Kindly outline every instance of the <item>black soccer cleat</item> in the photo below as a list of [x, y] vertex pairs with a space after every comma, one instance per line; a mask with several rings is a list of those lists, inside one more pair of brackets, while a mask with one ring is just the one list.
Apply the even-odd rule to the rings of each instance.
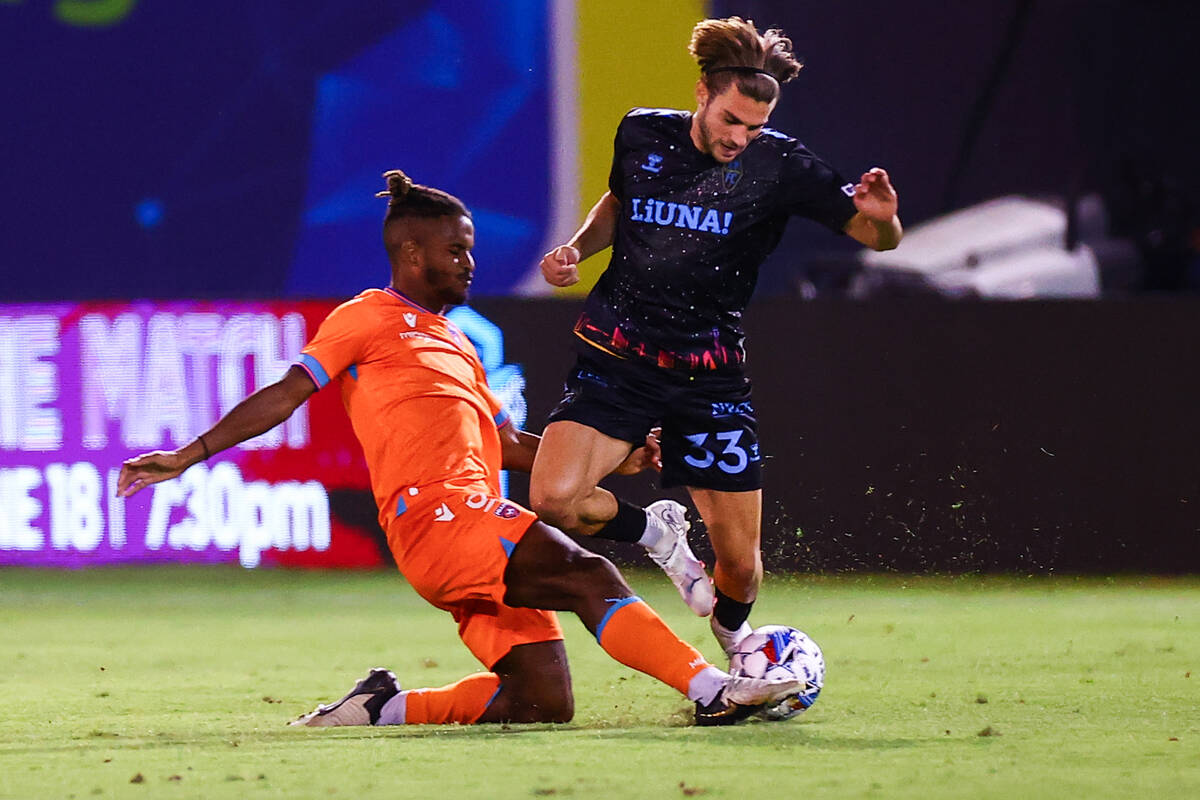
[[763, 710], [766, 704], [752, 705], [744, 705], [732, 702], [719, 695], [713, 702], [706, 705], [696, 702], [695, 717], [695, 725], [700, 726], [719, 726], [736, 724]]
[[396, 677], [391, 671], [381, 668], [373, 668], [366, 677], [358, 682], [351, 691], [335, 703], [318, 705], [316, 709], [289, 723], [294, 726], [319, 727], [365, 725], [377, 725], [383, 706], [402, 689]]

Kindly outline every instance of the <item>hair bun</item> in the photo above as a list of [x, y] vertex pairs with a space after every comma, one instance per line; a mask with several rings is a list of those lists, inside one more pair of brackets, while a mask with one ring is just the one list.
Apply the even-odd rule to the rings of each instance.
[[387, 190], [376, 194], [377, 197], [390, 197], [396, 199], [404, 199], [415, 183], [402, 170], [391, 170], [384, 173], [383, 176], [387, 182]]

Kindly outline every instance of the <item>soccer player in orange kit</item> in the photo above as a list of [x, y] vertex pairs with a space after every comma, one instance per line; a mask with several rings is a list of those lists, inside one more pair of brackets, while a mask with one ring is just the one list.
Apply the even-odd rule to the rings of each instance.
[[[194, 463], [275, 427], [315, 392], [336, 378], [356, 435], [363, 446], [381, 522], [400, 570], [420, 596], [454, 616], [462, 640], [486, 669], [445, 687], [404, 690], [390, 670], [374, 669], [339, 701], [321, 706], [292, 723], [309, 726], [568, 721], [573, 717], [573, 693], [557, 610], [574, 612], [612, 658], [662, 681], [695, 701], [697, 725], [731, 724], [802, 688], [797, 681], [769, 681], [727, 675], [681, 639], [630, 589], [614, 566], [499, 494], [500, 469], [530, 470], [540, 439], [514, 427], [488, 387], [483, 367], [469, 339], [441, 312], [466, 300], [474, 270], [474, 229], [470, 213], [457, 197], [414, 183], [400, 171], [386, 172], [388, 207], [382, 235], [391, 265], [391, 286], [367, 290], [332, 311], [283, 379], [250, 395], [195, 441], [175, 451], [155, 451], [124, 462], [117, 492], [126, 497], [151, 484], [176, 477]], [[650, 445], [634, 451], [618, 470], [637, 471], [655, 457]]]

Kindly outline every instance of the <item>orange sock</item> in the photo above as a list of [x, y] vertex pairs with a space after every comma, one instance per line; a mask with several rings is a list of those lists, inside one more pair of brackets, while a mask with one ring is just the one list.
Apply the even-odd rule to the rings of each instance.
[[611, 657], [625, 665], [656, 678], [687, 696], [691, 679], [710, 665], [696, 649], [676, 636], [654, 611], [637, 596], [609, 600], [610, 609], [597, 627], [596, 637], [601, 646]]
[[453, 684], [442, 687], [410, 690], [402, 693], [406, 696], [404, 723], [409, 724], [444, 724], [453, 723], [472, 724], [482, 715], [498, 692], [500, 685], [500, 678], [495, 673], [477, 673], [466, 677]]

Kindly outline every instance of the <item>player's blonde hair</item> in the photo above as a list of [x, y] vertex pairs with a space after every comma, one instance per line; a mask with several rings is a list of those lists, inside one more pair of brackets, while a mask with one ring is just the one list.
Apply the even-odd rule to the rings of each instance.
[[702, 78], [711, 94], [719, 95], [735, 82], [740, 92], [756, 100], [769, 103], [778, 99], [780, 86], [796, 77], [803, 65], [792, 51], [792, 42], [780, 29], [772, 28], [760, 34], [752, 21], [734, 16], [722, 19], [707, 19], [700, 22], [693, 29], [689, 50], [701, 69]]

